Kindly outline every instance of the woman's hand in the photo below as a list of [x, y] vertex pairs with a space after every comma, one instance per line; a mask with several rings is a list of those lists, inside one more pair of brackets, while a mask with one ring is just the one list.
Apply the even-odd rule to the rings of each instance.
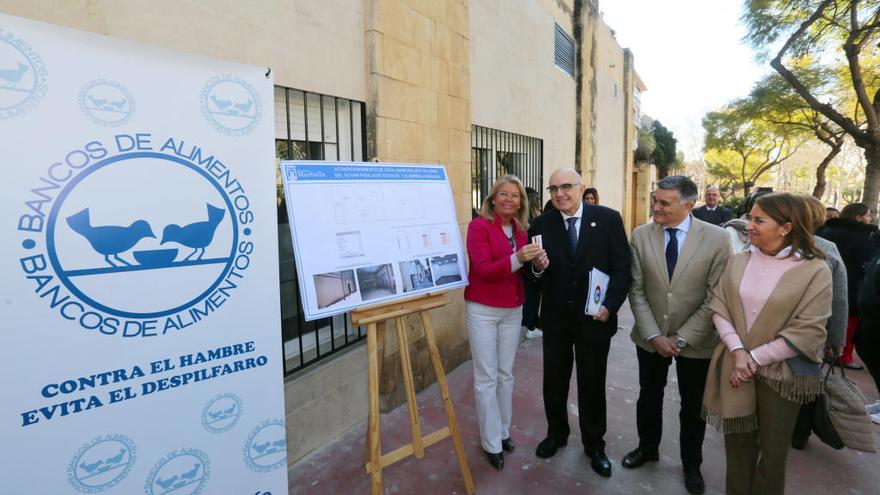
[[545, 254], [542, 248], [537, 244], [531, 243], [524, 246], [516, 253], [517, 259], [520, 263], [524, 263], [533, 261], [542, 254]]
[[742, 383], [750, 381], [758, 371], [758, 365], [751, 356], [750, 354], [743, 349], [738, 349], [733, 352], [735, 362], [733, 371], [731, 373], [730, 382], [733, 387], [736, 388]]

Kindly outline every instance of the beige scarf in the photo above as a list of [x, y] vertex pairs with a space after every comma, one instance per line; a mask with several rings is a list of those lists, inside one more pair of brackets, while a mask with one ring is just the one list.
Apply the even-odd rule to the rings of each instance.
[[[804, 358], [819, 364], [826, 337], [825, 323], [831, 312], [831, 274], [826, 263], [820, 259], [804, 260], [786, 272], [775, 287], [751, 328], [746, 334], [746, 321], [740, 294], [740, 287], [745, 269], [751, 255], [748, 251], [731, 257], [714, 291], [710, 309], [732, 323], [748, 352], [781, 336]], [[742, 433], [757, 430], [756, 399], [754, 380], [742, 384], [737, 388], [732, 387], [729, 380], [736, 361], [722, 341], [717, 346], [711, 359], [703, 398], [703, 418], [723, 433]], [[820, 389], [819, 375], [796, 375], [785, 360], [766, 366], [760, 366], [757, 377], [786, 399], [801, 404], [814, 400]]]

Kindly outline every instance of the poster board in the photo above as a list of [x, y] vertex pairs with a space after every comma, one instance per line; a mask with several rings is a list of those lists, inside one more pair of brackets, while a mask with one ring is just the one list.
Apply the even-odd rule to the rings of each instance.
[[0, 369], [4, 383], [0, 412], [2, 493], [107, 493], [114, 494], [287, 493], [286, 446], [280, 326], [273, 127], [273, 84], [265, 70], [96, 35], [0, 14], [0, 133], [5, 141], [2, 167], [6, 191], [0, 198], [0, 258], [0, 319], [3, 323]]
[[291, 229], [305, 320], [311, 320], [331, 316], [364, 306], [388, 302], [414, 295], [465, 286], [468, 282], [465, 256], [451, 190], [445, 168], [439, 165], [421, 165], [390, 163], [282, 161], [280, 165]]

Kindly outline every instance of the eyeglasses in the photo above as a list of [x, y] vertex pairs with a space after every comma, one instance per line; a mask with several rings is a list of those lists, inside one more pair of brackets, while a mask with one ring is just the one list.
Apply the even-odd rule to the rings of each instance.
[[496, 196], [501, 199], [514, 199], [512, 200], [520, 199], [520, 194], [516, 193], [509, 193], [504, 191], [496, 193]]
[[560, 185], [552, 185], [546, 188], [550, 194], [554, 194], [558, 191], [565, 193], [570, 192], [575, 186], [575, 184], [569, 183], [565, 183]]

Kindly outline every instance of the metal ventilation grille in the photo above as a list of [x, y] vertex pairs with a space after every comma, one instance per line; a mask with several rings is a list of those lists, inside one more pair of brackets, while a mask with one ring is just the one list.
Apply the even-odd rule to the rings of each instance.
[[559, 24], [555, 24], [554, 45], [555, 65], [574, 79], [575, 76], [575, 48], [574, 41], [563, 29]]

